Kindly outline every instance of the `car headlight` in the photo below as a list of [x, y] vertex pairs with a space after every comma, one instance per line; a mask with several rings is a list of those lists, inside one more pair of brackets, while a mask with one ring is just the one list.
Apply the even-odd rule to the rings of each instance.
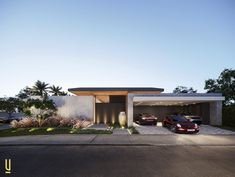
[[146, 118], [144, 117], [141, 118], [144, 120], [146, 120]]
[[198, 125], [196, 124], [193, 125], [195, 126], [193, 127], [198, 128]]
[[177, 123], [176, 126], [180, 128], [181, 126], [181, 125]]

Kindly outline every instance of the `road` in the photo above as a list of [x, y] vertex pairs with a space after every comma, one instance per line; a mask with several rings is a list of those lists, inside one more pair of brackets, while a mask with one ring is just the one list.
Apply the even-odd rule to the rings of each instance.
[[11, 174], [6, 176], [29, 177], [85, 177], [154, 177], [227, 177], [235, 175], [235, 170], [234, 166], [235, 162], [235, 146], [2, 146], [0, 149], [0, 176], [4, 176], [4, 158], [11, 158], [12, 162], [12, 167]]

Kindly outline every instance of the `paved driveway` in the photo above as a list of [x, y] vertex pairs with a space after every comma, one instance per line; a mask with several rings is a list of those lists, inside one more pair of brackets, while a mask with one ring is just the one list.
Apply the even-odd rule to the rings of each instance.
[[219, 128], [208, 125], [202, 125], [200, 126], [200, 130], [199, 134], [208, 135], [235, 135], [235, 132]]
[[[170, 135], [175, 134], [168, 129], [161, 126], [163, 125], [159, 122], [157, 126], [147, 126], [141, 125], [134, 123], [135, 128], [139, 131], [140, 134], [144, 134], [145, 135], [150, 134], [154, 134], [158, 135], [161, 134], [165, 135], [169, 134]], [[227, 130], [215, 127], [208, 125], [201, 125], [199, 134], [204, 135], [235, 135], [235, 132], [234, 132]]]
[[157, 134], [155, 135], [162, 134], [166, 135], [170, 134], [171, 135], [175, 133], [173, 133], [167, 129], [161, 126], [163, 125], [159, 122], [157, 126], [147, 125], [141, 125], [134, 123], [134, 126], [140, 134]]

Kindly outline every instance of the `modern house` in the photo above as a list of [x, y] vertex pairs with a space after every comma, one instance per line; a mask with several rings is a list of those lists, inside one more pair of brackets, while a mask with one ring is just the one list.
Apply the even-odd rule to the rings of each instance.
[[58, 106], [58, 112], [63, 116], [71, 117], [72, 116], [82, 116], [90, 118], [96, 123], [113, 123], [117, 122], [120, 111], [125, 111], [127, 115], [127, 122], [128, 126], [132, 126], [135, 119], [135, 115], [139, 113], [145, 113], [145, 112], [153, 114], [161, 120], [168, 114], [183, 113], [198, 115], [202, 117], [203, 124], [220, 125], [222, 124], [222, 102], [224, 99], [223, 94], [207, 93], [179, 94], [163, 93], [164, 89], [160, 88], [146, 87], [79, 87], [77, 88], [71, 88], [67, 90], [77, 96], [53, 97], [52, 98]]

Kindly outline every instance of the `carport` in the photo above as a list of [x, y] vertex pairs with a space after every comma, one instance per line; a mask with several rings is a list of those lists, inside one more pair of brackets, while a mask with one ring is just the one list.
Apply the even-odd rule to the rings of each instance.
[[143, 95], [137, 94], [129, 96], [128, 107], [130, 107], [131, 101], [130, 101], [132, 97], [133, 109], [128, 114], [128, 122], [130, 125], [132, 117], [132, 121], [135, 121], [135, 115], [139, 113], [149, 113], [154, 115], [158, 117], [160, 121], [167, 115], [172, 114], [178, 113], [198, 115], [202, 117], [203, 124], [218, 125], [222, 125], [222, 102], [224, 98], [221, 94], [217, 94], [213, 93], [213, 94], [208, 93], [202, 94], [194, 93], [196, 94], [170, 94], [160, 93], [162, 94], [148, 95]]

